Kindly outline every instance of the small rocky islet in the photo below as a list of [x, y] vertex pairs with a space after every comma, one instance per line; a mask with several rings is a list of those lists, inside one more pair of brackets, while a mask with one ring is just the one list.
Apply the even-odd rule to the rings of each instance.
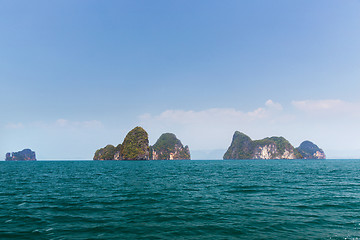
[[30, 149], [24, 149], [24, 150], [16, 152], [9, 153], [11, 152], [6, 153], [5, 160], [6, 161], [36, 161], [36, 156], [35, 152]]
[[176, 135], [172, 133], [163, 133], [153, 146], [149, 146], [148, 133], [141, 127], [134, 127], [126, 136], [122, 144], [117, 145], [116, 147], [112, 145], [108, 145], [105, 147], [97, 150], [94, 155], [93, 160], [191, 160], [190, 153], [188, 145], [184, 147], [179, 139], [177, 139]]
[[236, 131], [233, 136], [231, 144], [226, 152], [223, 157], [223, 159], [326, 159], [325, 152], [316, 145], [310, 141], [306, 141], [302, 142], [298, 148], [296, 148], [290, 144], [290, 142], [283, 137], [268, 137], [261, 140], [253, 140], [245, 134], [238, 131]]

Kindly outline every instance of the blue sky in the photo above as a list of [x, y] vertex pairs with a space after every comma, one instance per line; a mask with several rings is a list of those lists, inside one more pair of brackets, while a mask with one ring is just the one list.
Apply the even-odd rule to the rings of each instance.
[[287, 137], [293, 145], [299, 145], [302, 140], [312, 140], [325, 150], [329, 157], [360, 157], [360, 93], [360, 17], [360, 1], [305, 0], [301, 1], [208, 1], [4, 1], [0, 0], [0, 78], [2, 90], [0, 96], [0, 154], [29, 147], [36, 151], [39, 159], [90, 159], [96, 149], [110, 143], [115, 145], [121, 143], [127, 132], [139, 124], [148, 131], [152, 145], [162, 132], [173, 132], [193, 151], [193, 158], [206, 158], [213, 152], [215, 158], [219, 158], [229, 145], [234, 131], [239, 129], [255, 139], [274, 135]]

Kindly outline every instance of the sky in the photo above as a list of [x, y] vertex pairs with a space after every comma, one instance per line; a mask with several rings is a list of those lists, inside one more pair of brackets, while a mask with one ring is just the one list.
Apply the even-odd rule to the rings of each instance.
[[40, 160], [65, 160], [92, 159], [95, 150], [108, 144], [118, 145], [132, 128], [140, 125], [148, 132], [150, 144], [154, 144], [162, 133], [173, 132], [185, 145], [189, 145], [193, 159], [220, 159], [230, 144], [234, 131], [244, 132], [254, 140], [272, 136], [283, 136], [296, 147], [304, 140], [311, 140], [324, 150], [328, 158], [360, 158], [360, 0], [309, 0], [295, 1], [281, 0], [223, 1], [201, 0], [116, 1], [68, 0], [39, 1], [0, 0], [0, 112], [0, 159], [5, 158], [5, 153], [31, 148]]

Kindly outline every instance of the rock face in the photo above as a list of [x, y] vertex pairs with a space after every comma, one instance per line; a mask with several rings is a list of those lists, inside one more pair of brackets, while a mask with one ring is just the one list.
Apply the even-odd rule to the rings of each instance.
[[232, 142], [226, 153], [224, 155], [223, 159], [297, 159], [301, 158], [301, 156], [298, 151], [298, 150], [293, 147], [285, 138], [281, 137], [275, 137], [267, 138], [260, 140], [256, 140], [254, 141], [249, 137], [243, 133], [236, 131], [233, 136]]
[[310, 141], [303, 141], [297, 149], [304, 159], [326, 159], [326, 156], [323, 150], [321, 149], [316, 145]]
[[108, 145], [104, 148], [98, 149], [95, 153], [93, 160], [149, 160], [149, 145], [148, 134], [144, 129], [140, 127], [136, 127], [127, 134], [122, 144], [119, 144], [116, 148], [112, 145]]
[[8, 161], [36, 161], [36, 156], [35, 152], [30, 149], [24, 149], [24, 150], [17, 152], [7, 153], [6, 156], [5, 160]]
[[150, 159], [153, 160], [191, 160], [190, 153], [188, 145], [184, 147], [179, 139], [177, 139], [176, 135], [172, 133], [163, 133], [154, 145], [150, 147]]
[[271, 138], [266, 138], [262, 140], [258, 140], [254, 141], [255, 145], [254, 159], [297, 159], [301, 158], [300, 154], [299, 153], [289, 142], [289, 141], [282, 137], [269, 137]]

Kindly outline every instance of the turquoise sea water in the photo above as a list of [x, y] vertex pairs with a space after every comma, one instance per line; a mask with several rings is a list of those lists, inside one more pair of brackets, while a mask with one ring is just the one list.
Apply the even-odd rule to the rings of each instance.
[[247, 160], [243, 161], [74, 161], [0, 162], [0, 239], [213, 239], [360, 239], [360, 160]]

